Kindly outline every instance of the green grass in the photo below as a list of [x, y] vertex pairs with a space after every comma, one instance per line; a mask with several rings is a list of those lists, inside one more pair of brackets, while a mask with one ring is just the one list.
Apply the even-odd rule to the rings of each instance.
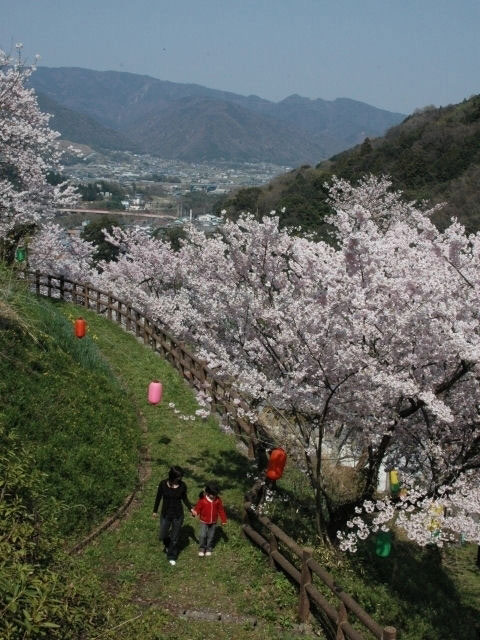
[[77, 536], [90, 529], [92, 525], [117, 507], [136, 482], [139, 439], [140, 432], [134, 408], [101, 355], [92, 336], [81, 340], [75, 338], [70, 320], [59, 314], [51, 304], [22, 293], [19, 289], [10, 304], [27, 324], [28, 330], [23, 330], [14, 319], [4, 320], [0, 334], [0, 423], [9, 431], [14, 431], [24, 443], [28, 444], [34, 456], [36, 468], [45, 473], [47, 490], [59, 503], [58, 527], [61, 534]]

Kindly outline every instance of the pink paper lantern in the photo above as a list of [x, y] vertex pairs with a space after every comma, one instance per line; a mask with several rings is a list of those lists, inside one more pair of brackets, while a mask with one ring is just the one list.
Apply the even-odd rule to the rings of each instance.
[[163, 390], [162, 383], [157, 380], [150, 382], [148, 389], [148, 402], [151, 404], [157, 404], [161, 402], [162, 398]]

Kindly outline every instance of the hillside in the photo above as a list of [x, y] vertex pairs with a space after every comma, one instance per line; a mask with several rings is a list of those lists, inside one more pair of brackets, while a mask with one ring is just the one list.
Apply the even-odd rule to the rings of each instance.
[[95, 573], [65, 553], [75, 541], [116, 509], [136, 484], [139, 435], [136, 413], [117, 380], [96, 347], [94, 336], [80, 341], [74, 337], [71, 322], [57, 311], [54, 306], [29, 294], [4, 267], [0, 265], [0, 596], [3, 605], [0, 620], [0, 638], [7, 640], [49, 638], [76, 640], [98, 634], [98, 630], [111, 625], [109, 617], [118, 615], [122, 603], [116, 604], [101, 588]]
[[[0, 637], [6, 640], [36, 640], [40, 638], [80, 640], [87, 638], [159, 640], [169, 638], [237, 638], [241, 640], [293, 638], [289, 630], [296, 622], [297, 592], [285, 577], [267, 569], [267, 560], [241, 536], [239, 516], [245, 492], [250, 486], [250, 463], [236, 448], [236, 439], [221, 432], [215, 419], [183, 419], [198, 408], [192, 392], [172, 366], [107, 319], [81, 309], [89, 325], [86, 339], [75, 339], [71, 321], [80, 310], [70, 305], [38, 299], [0, 268], [0, 595], [2, 602]], [[196, 551], [197, 522], [187, 515], [181, 537], [181, 553], [177, 567], [171, 568], [158, 541], [158, 520], [152, 519], [152, 509], [158, 484], [173, 463], [184, 466], [190, 498], [193, 502], [206, 481], [214, 477], [221, 485], [230, 520], [217, 543], [214, 556], [201, 565]], [[143, 445], [149, 452], [145, 482], [129, 514], [87, 548], [82, 556], [69, 556], [64, 552], [123, 501], [137, 483], [139, 427], [135, 410], [138, 406], [144, 429]], [[157, 376], [164, 382], [164, 402], [159, 407], [147, 404], [146, 384]], [[179, 614], [185, 609], [222, 612], [226, 621], [189, 620]]]
[[207, 88], [199, 85], [174, 83], [136, 74], [107, 71], [103, 72], [77, 68], [49, 68], [41, 67], [32, 75], [31, 82], [33, 88], [62, 106], [91, 118], [105, 127], [124, 134], [142, 149], [165, 157], [197, 160], [229, 158], [240, 161], [267, 161], [287, 164], [315, 163], [370, 136], [382, 135], [387, 128], [401, 121], [404, 115], [381, 110], [366, 104], [346, 99], [332, 101], [314, 100], [293, 95], [277, 104], [256, 96], [246, 96]]
[[[90, 341], [72, 339], [70, 319], [79, 309], [69, 304], [36, 300], [4, 279], [0, 291], [6, 293], [0, 300], [0, 348], [5, 348], [4, 336], [28, 352], [17, 352], [6, 362], [1, 382], [17, 380], [16, 392], [1, 395], [9, 422], [15, 414], [17, 430], [31, 421], [30, 410], [19, 411], [31, 393], [38, 407], [36, 422], [50, 427], [24, 433], [23, 442], [5, 439], [0, 419], [0, 469], [9, 480], [0, 509], [0, 525], [13, 534], [2, 540], [0, 559], [0, 581], [6, 604], [0, 623], [0, 635], [8, 640], [51, 638], [74, 640], [100, 637], [110, 640], [214, 639], [263, 640], [291, 640], [305, 636], [296, 629], [298, 591], [286, 577], [272, 568], [264, 554], [241, 536], [242, 504], [256, 469], [239, 450], [235, 434], [222, 433], [215, 418], [186, 420], [198, 407], [190, 389], [170, 364], [108, 320], [82, 308], [89, 326]], [[305, 477], [289, 464], [278, 485], [269, 516], [304, 545], [313, 546], [318, 559], [376, 620], [395, 622], [405, 640], [460, 637], [473, 640], [478, 634], [478, 574], [474, 566], [474, 544], [445, 552], [442, 563], [435, 551], [415, 549], [400, 539], [389, 558], [378, 558], [373, 545], [366, 545], [361, 554], [351, 560], [322, 546], [311, 529], [311, 498]], [[105, 464], [110, 472], [121, 471], [124, 461], [112, 427], [102, 424], [106, 416], [89, 383], [91, 374], [101, 372], [122, 381], [122, 394], [115, 383], [108, 412], [131, 405], [141, 408], [145, 430], [144, 441], [151, 470], [132, 510], [115, 526], [101, 534], [80, 556], [67, 559], [60, 553], [52, 497], [56, 487], [41, 480], [36, 459], [40, 438], [65, 433], [65, 422], [91, 424], [82, 437], [91, 446], [90, 482], [105, 482]], [[213, 557], [203, 560], [197, 556], [197, 522], [186, 516], [181, 539], [181, 552], [176, 567], [170, 567], [157, 539], [158, 523], [151, 516], [157, 485], [172, 463], [183, 466], [191, 500], [212, 476], [219, 482], [230, 522], [219, 531]], [[76, 428], [51, 458], [55, 464], [62, 464], [77, 453]], [[146, 403], [146, 383], [157, 376], [164, 382], [164, 400], [159, 406]], [[62, 403], [51, 399], [55, 393], [75, 406], [75, 417], [61, 418]], [[312, 619], [314, 637], [324, 637], [316, 616]], [[136, 437], [131, 432], [129, 449], [135, 449]], [[123, 426], [121, 417], [114, 414], [117, 430]], [[41, 402], [41, 395], [51, 386], [50, 395]], [[29, 333], [34, 325], [46, 333]], [[91, 393], [88, 404], [83, 401], [85, 392]], [[78, 469], [77, 480], [82, 481], [83, 469]], [[89, 403], [98, 411], [92, 418]], [[82, 362], [81, 376], [74, 370]]]
[[269, 117], [257, 114], [237, 104], [204, 98], [184, 98], [174, 102], [167, 108], [158, 113], [152, 113], [129, 126], [126, 131], [131, 138], [139, 142], [144, 150], [151, 154], [169, 158], [173, 157], [186, 161], [211, 161], [218, 160], [254, 162], [264, 161], [279, 164], [289, 164], [295, 158], [317, 158], [321, 152], [321, 143], [313, 143], [304, 132], [299, 132], [286, 123], [276, 121]]
[[320, 99], [310, 99], [294, 94], [277, 103], [267, 105], [260, 103], [254, 105], [255, 110], [271, 115], [304, 131], [315, 138], [321, 136], [327, 152], [331, 155], [363, 141], [366, 136], [379, 136], [392, 126], [405, 118], [401, 114], [389, 112], [364, 103], [346, 98], [338, 98], [333, 101], [328, 101]]
[[45, 474], [45, 490], [62, 505], [56, 521], [61, 534], [78, 536], [91, 528], [94, 523], [116, 509], [136, 481], [137, 451], [139, 444], [139, 431], [135, 411], [125, 397], [122, 388], [97, 349], [94, 335], [81, 341], [75, 338], [71, 321], [58, 314], [51, 305], [30, 295], [19, 286], [13, 289], [9, 276], [2, 268], [0, 272], [0, 427], [15, 434], [30, 447], [37, 469]]
[[388, 131], [384, 137], [366, 140], [362, 143], [319, 164], [315, 168], [301, 167], [273, 181], [265, 188], [240, 191], [219, 206], [228, 208], [231, 216], [248, 209], [265, 213], [287, 207], [281, 221], [286, 225], [300, 225], [309, 230], [322, 230], [324, 216], [329, 212], [324, 184], [334, 175], [354, 181], [366, 174], [387, 175], [391, 177], [394, 188], [402, 190], [407, 198], [413, 200], [427, 199], [433, 203], [446, 202], [446, 207], [433, 218], [439, 226], [444, 227], [452, 216], [457, 217], [471, 232], [480, 229], [480, 194], [478, 187], [480, 176], [480, 94], [457, 105], [439, 108], [427, 108], [408, 117], [404, 122]]
[[134, 143], [121, 133], [102, 125], [93, 118], [60, 105], [56, 101], [41, 93], [37, 93], [38, 104], [42, 111], [51, 115], [50, 126], [55, 130], [61, 133], [62, 138], [71, 142], [87, 145], [99, 149], [131, 151], [139, 151], [139, 145]]

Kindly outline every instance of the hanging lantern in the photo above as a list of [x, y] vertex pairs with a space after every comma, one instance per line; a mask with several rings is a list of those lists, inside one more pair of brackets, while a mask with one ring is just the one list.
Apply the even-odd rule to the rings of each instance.
[[17, 262], [21, 262], [25, 261], [26, 257], [26, 248], [22, 246], [23, 247], [17, 247], [16, 251], [15, 252], [15, 259]]
[[157, 380], [153, 380], [155, 381], [150, 382], [148, 389], [148, 402], [155, 405], [160, 403], [162, 399], [163, 391], [162, 383]]
[[80, 317], [75, 320], [75, 336], [78, 338], [83, 338], [86, 334], [86, 321], [82, 318]]
[[391, 533], [389, 532], [380, 531], [376, 538], [376, 546], [375, 551], [377, 556], [382, 557], [387, 557], [390, 555], [392, 543], [391, 540]]
[[427, 527], [430, 532], [432, 533], [432, 537], [436, 537], [440, 536], [441, 526], [444, 514], [444, 508], [442, 504], [433, 503], [429, 509], [430, 516], [430, 521]]
[[272, 450], [269, 460], [266, 473], [267, 478], [273, 481], [275, 481], [281, 478], [286, 463], [287, 457], [286, 452], [281, 448], [277, 448]]
[[390, 488], [391, 493], [396, 494], [399, 492], [400, 488], [400, 484], [397, 470], [392, 470], [389, 472]]

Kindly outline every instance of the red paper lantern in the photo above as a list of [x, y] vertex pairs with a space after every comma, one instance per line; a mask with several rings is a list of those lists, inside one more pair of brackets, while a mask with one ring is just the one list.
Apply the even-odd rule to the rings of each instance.
[[75, 321], [75, 336], [78, 338], [82, 338], [85, 336], [86, 332], [86, 321], [82, 318], [77, 318]]
[[272, 450], [269, 460], [266, 473], [267, 478], [273, 481], [275, 481], [281, 478], [286, 463], [287, 457], [286, 452], [281, 448], [277, 448]]

